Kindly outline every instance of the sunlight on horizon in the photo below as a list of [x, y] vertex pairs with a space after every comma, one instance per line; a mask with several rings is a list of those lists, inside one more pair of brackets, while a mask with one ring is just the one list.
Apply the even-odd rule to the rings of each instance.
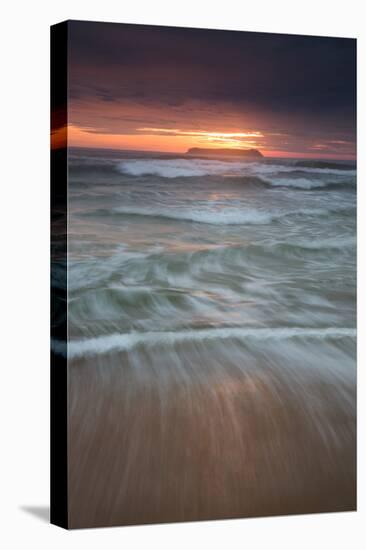
[[[146, 127], [136, 128], [136, 133], [105, 133], [91, 127], [83, 128], [75, 124], [68, 124], [67, 129], [67, 145], [75, 147], [82, 147], [160, 152], [183, 154], [193, 147], [203, 147], [215, 149], [226, 147], [240, 150], [257, 149], [266, 157], [295, 158], [316, 158], [353, 159], [354, 155], [325, 154], [325, 149], [315, 144], [310, 152], [281, 150], [270, 142], [271, 136], [280, 134], [265, 134], [259, 131], [231, 132], [215, 132], [203, 130], [185, 130], [179, 129]], [[52, 147], [57, 148], [64, 146], [66, 142], [65, 127], [61, 134], [53, 136]]]

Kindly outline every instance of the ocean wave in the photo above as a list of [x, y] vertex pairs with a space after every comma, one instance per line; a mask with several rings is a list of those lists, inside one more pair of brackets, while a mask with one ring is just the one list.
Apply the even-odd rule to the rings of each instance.
[[357, 330], [353, 328], [302, 328], [296, 327], [274, 328], [246, 328], [230, 327], [228, 328], [215, 328], [199, 330], [187, 330], [176, 332], [139, 332], [122, 334], [118, 333], [80, 340], [69, 341], [66, 347], [65, 342], [54, 340], [51, 347], [55, 353], [66, 355], [66, 349], [68, 358], [73, 359], [122, 351], [130, 351], [142, 345], [149, 348], [161, 345], [173, 345], [185, 342], [202, 342], [220, 339], [234, 339], [243, 340], [247, 339], [264, 340], [285, 340], [295, 338], [313, 338], [317, 339], [354, 338]]
[[292, 179], [289, 174], [285, 177], [280, 177], [276, 175], [276, 176], [269, 178], [263, 178], [263, 181], [268, 185], [274, 187], [286, 187], [290, 188], [303, 190], [328, 189], [332, 188], [336, 189], [351, 188], [355, 185], [355, 182], [349, 179], [345, 180], [343, 179], [339, 181], [330, 180], [326, 181], [320, 179], [316, 179], [293, 177]]
[[275, 211], [271, 212], [255, 209], [227, 208], [223, 208], [217, 211], [205, 209], [180, 209], [164, 207], [151, 207], [123, 206], [108, 210], [103, 209], [90, 213], [92, 215], [98, 212], [106, 215], [116, 214], [159, 218], [205, 224], [220, 225], [262, 225], [291, 216], [309, 216], [316, 217], [345, 212], [354, 212], [356, 208], [349, 206], [343, 206], [327, 208], [306, 208], [288, 211]]
[[352, 177], [356, 175], [356, 170], [353, 168], [346, 170], [341, 167], [337, 168], [335, 163], [331, 168], [321, 168], [314, 165], [313, 167], [305, 165], [303, 166], [296, 163], [283, 164], [279, 163], [270, 163], [261, 163], [254, 164], [250, 165], [261, 175], [279, 176], [283, 175], [288, 177], [301, 175], [324, 176], [326, 177], [331, 176], [346, 178]]
[[220, 175], [236, 173], [240, 170], [242, 171], [246, 167], [248, 163], [242, 162], [227, 162], [212, 160], [183, 159], [165, 160], [148, 159], [138, 160], [125, 160], [118, 164], [117, 168], [122, 174], [126, 174], [134, 176], [153, 175], [167, 178], [186, 177], [193, 177], [209, 175]]
[[289, 215], [296, 215], [317, 216], [326, 216], [330, 214], [345, 213], [349, 214], [356, 212], [356, 206], [352, 205], [341, 205], [337, 206], [325, 206], [321, 207], [307, 208], [295, 210], [288, 212]]
[[208, 224], [219, 225], [226, 225], [265, 224], [269, 223], [275, 219], [277, 215], [253, 209], [241, 210], [237, 208], [227, 208], [216, 211], [193, 209], [188, 210], [169, 208], [154, 208], [152, 209], [140, 207], [116, 207], [113, 212], [120, 214], [154, 217]]
[[344, 206], [325, 208], [306, 208], [288, 211], [277, 211], [269, 212], [262, 210], [254, 209], [228, 208], [223, 208], [217, 211], [205, 209], [180, 209], [160, 206], [154, 207], [123, 206], [110, 209], [98, 209], [85, 212], [85, 216], [105, 215], [108, 216], [115, 215], [138, 216], [153, 218], [159, 218], [178, 221], [217, 225], [262, 225], [291, 216], [302, 216], [317, 217], [328, 216], [331, 214], [355, 212], [355, 206]]
[[295, 166], [300, 167], [306, 168], [327, 170], [327, 171], [331, 170], [348, 171], [354, 171], [355, 167], [354, 163], [350, 164], [342, 162], [317, 161], [315, 160], [302, 160], [295, 162]]
[[351, 236], [342, 238], [338, 237], [333, 237], [321, 239], [307, 240], [300, 240], [294, 243], [287, 243], [287, 246], [292, 246], [305, 249], [314, 250], [321, 250], [325, 249], [330, 250], [341, 250], [349, 248], [356, 247], [357, 242], [355, 237]]
[[[156, 176], [166, 178], [189, 177], [199, 177], [212, 175], [231, 176], [267, 176], [270, 184], [272, 181], [272, 175], [275, 176], [283, 174], [290, 178], [292, 171], [294, 174], [298, 173], [298, 167], [302, 167], [302, 172], [323, 175], [346, 176], [355, 175], [355, 169], [345, 170], [342, 166], [335, 163], [326, 167], [321, 167], [314, 165], [283, 164], [266, 162], [240, 161], [232, 161], [193, 159], [150, 159], [127, 159], [116, 164], [116, 168], [121, 174], [133, 176]], [[306, 186], [310, 185], [306, 181], [305, 183], [299, 183], [296, 187]]]
[[276, 187], [276, 186], [283, 187], [289, 187], [299, 189], [309, 190], [319, 188], [323, 188], [327, 186], [326, 182], [319, 181], [315, 181], [310, 179], [303, 178], [289, 179], [288, 177], [282, 178], [277, 177], [272, 179], [264, 180], [270, 185]]

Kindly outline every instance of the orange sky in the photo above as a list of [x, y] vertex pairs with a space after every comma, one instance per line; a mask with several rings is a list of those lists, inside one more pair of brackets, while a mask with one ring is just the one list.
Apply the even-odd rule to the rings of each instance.
[[91, 132], [71, 124], [68, 128], [68, 141], [70, 146], [111, 148], [120, 149], [134, 149], [154, 151], [177, 152], [186, 152], [189, 147], [202, 146], [216, 148], [220, 147], [241, 148], [260, 148], [263, 135], [259, 132], [218, 132], [200, 131], [194, 130], [190, 131], [177, 129], [145, 128], [137, 129], [137, 134], [128, 134]]
[[[258, 149], [266, 156], [354, 159], [356, 155], [356, 41], [343, 39], [148, 26], [70, 21], [68, 25], [68, 144], [72, 146], [184, 153], [191, 147]], [[59, 146], [65, 141], [59, 130], [53, 135], [53, 143]]]
[[[270, 137], [259, 131], [231, 132], [216, 132], [201, 130], [183, 130], [177, 129], [144, 127], [138, 128], [136, 134], [106, 133], [81, 128], [71, 123], [67, 129], [67, 140], [69, 146], [80, 147], [138, 150], [184, 153], [191, 147], [200, 147], [221, 148], [225, 147], [242, 149], [253, 148], [258, 149], [267, 157], [302, 158], [339, 158], [338, 153], [324, 153], [325, 145], [315, 143], [309, 152], [299, 151], [287, 151], [271, 147], [270, 142]], [[53, 146], [57, 148], [65, 143], [66, 132], [64, 127], [53, 135]], [[354, 159], [354, 154], [346, 155], [342, 154], [342, 158]]]

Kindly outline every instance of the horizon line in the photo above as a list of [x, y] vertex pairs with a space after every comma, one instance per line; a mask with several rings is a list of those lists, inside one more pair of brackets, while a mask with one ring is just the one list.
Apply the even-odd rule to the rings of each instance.
[[[173, 151], [162, 151], [141, 149], [125, 148], [115, 148], [99, 146], [100, 147], [72, 145], [66, 145], [66, 149], [81, 149], [104, 150], [119, 152], [136, 152], [145, 153], [162, 154], [172, 156], [184, 156], [187, 154], [188, 150], [184, 152]], [[279, 159], [297, 159], [320, 160], [329, 161], [327, 160], [337, 161], [335, 160], [344, 161], [350, 161], [357, 162], [357, 155], [351, 158], [350, 154], [348, 158], [331, 156], [331, 157], [310, 156], [310, 154], [294, 152], [287, 156], [283, 155], [271, 155], [265, 154], [259, 149], [254, 148], [255, 150], [260, 151], [263, 156], [263, 159], [268, 159], [272, 158]], [[250, 149], [246, 149], [238, 149], [238, 151], [247, 151]], [[223, 149], [227, 149], [232, 150], [236, 148], [220, 148]], [[212, 148], [213, 152], [216, 148]]]

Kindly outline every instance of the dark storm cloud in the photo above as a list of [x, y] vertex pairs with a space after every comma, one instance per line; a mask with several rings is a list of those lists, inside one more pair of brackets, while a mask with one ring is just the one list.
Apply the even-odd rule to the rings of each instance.
[[[182, 150], [195, 140], [192, 130], [217, 133], [259, 131], [263, 136], [255, 144], [265, 151], [314, 154], [320, 153], [355, 156], [356, 84], [356, 41], [351, 39], [315, 37], [134, 25], [82, 22], [71, 21], [69, 25], [69, 123], [89, 135], [79, 137], [80, 142], [98, 134], [102, 136], [95, 144], [105, 142], [107, 136], [126, 136], [115, 143], [130, 147], [177, 147]], [[253, 146], [249, 138], [243, 138], [243, 146]], [[145, 141], [137, 140], [140, 135], [145, 135]]]
[[129, 99], [146, 104], [155, 103], [178, 106], [190, 100], [218, 103], [223, 102], [246, 108], [250, 106], [283, 113], [334, 115], [353, 124], [355, 112], [355, 41], [350, 39], [296, 36], [128, 25], [76, 22], [70, 22], [70, 32], [71, 98], [94, 97], [107, 102]]

